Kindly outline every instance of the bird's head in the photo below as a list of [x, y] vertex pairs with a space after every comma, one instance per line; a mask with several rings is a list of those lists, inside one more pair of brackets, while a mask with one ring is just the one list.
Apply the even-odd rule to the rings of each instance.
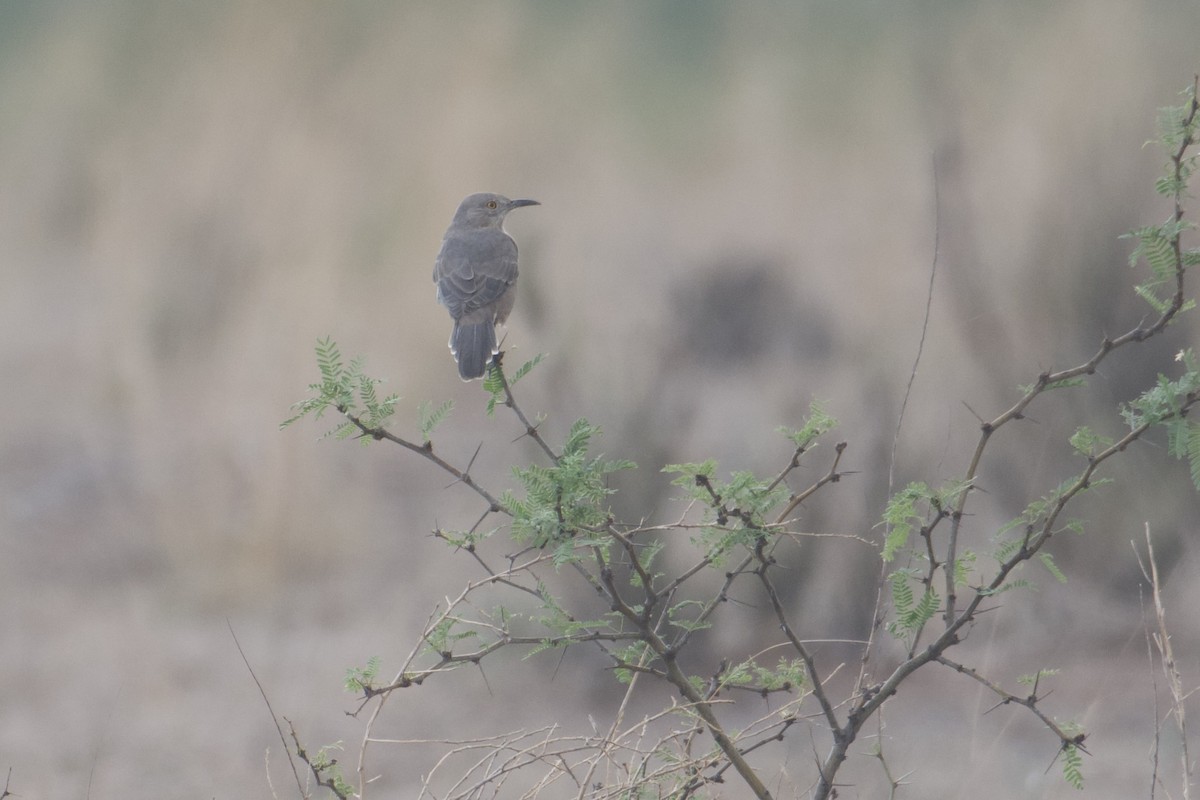
[[492, 193], [477, 193], [469, 196], [462, 201], [454, 218], [454, 225], [478, 228], [501, 228], [504, 219], [511, 210], [524, 206], [541, 205], [538, 201], [527, 199], [511, 200], [501, 195]]

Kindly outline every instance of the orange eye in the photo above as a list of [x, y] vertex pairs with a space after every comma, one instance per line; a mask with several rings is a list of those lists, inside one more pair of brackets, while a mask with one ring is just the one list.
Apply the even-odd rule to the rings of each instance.
[[489, 209], [494, 209], [498, 206], [497, 205], [496, 201], [493, 200], [489, 201], [486, 204]]

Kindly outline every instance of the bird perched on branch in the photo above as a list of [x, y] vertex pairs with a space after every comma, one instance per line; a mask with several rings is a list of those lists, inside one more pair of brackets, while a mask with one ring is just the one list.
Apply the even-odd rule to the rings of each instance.
[[455, 324], [448, 343], [464, 381], [481, 377], [493, 355], [498, 352], [495, 325], [504, 323], [512, 309], [515, 299], [515, 283], [518, 276], [518, 251], [515, 242], [503, 229], [503, 222], [510, 211], [523, 206], [540, 205], [538, 201], [526, 199], [511, 200], [498, 194], [478, 193], [469, 196], [462, 201], [445, 235], [433, 272], [439, 302], [447, 308]]

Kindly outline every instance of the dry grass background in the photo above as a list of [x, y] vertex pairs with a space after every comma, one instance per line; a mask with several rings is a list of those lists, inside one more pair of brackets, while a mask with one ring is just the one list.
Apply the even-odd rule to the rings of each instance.
[[[478, 476], [503, 486], [506, 465], [533, 456], [509, 419], [484, 420], [480, 388], [459, 383], [445, 347], [449, 321], [434, 301], [429, 271], [443, 230], [461, 196], [484, 189], [544, 202], [510, 219], [523, 253], [521, 294], [507, 341], [517, 359], [545, 350], [551, 359], [520, 387], [553, 436], [582, 414], [605, 427], [604, 448], [644, 466], [620, 496], [626, 512], [667, 514], [658, 464], [716, 456], [726, 468], [775, 469], [789, 452], [773, 431], [820, 397], [840, 420], [854, 477], [808, 510], [811, 529], [868, 532], [883, 505], [892, 429], [918, 337], [934, 233], [932, 161], [939, 165], [941, 256], [929, 339], [899, 449], [898, 481], [946, 479], [964, 468], [977, 426], [964, 404], [990, 415], [1042, 369], [1076, 363], [1143, 313], [1119, 233], [1168, 213], [1151, 188], [1162, 158], [1146, 142], [1157, 107], [1173, 102], [1196, 70], [1200, 13], [1187, 1], [741, 3], [165, 3], [117, 1], [0, 5], [0, 358], [6, 385], [0, 433], [0, 759], [20, 797], [268, 797], [264, 750], [279, 788], [285, 775], [273, 729], [225, 628], [229, 618], [274, 701], [313, 745], [358, 735], [339, 684], [345, 667], [406, 653], [432, 602], [469, 569], [428, 537], [429, 529], [473, 522], [474, 502], [403, 451], [314, 442], [320, 428], [275, 429], [315, 374], [311, 344], [329, 333], [404, 396], [409, 421], [423, 398], [458, 402], [438, 449], [460, 463], [485, 439]], [[1198, 677], [1197, 494], [1161, 449], [1141, 447], [1114, 470], [1119, 484], [1080, 505], [1090, 533], [1055, 545], [1072, 583], [1014, 597], [972, 644], [971, 659], [1002, 681], [1043, 666], [1065, 668], [1050, 710], [1093, 728], [1088, 796], [1145, 796], [1153, 722], [1133, 558], [1127, 543], [1148, 519], [1158, 538], [1183, 674]], [[978, 716], [989, 700], [950, 674], [930, 676], [896, 701], [890, 756], [921, 796], [1073, 796], [1049, 764], [1054, 743], [1014, 711]], [[1116, 358], [1089, 392], [1048, 397], [1022, 435], [999, 442], [974, 519], [977, 541], [1070, 471], [1064, 438], [1081, 418], [1103, 433], [1116, 430], [1115, 404], [1136, 394], [1198, 330], [1191, 318], [1155, 346]], [[476, 676], [406, 695], [394, 732], [407, 736], [505, 729], [571, 708], [600, 715], [611, 690], [585, 677], [592, 660], [578, 653], [560, 665], [490, 669], [491, 694]], [[792, 598], [814, 636], [860, 636], [877, 567], [865, 551], [817, 546], [796, 568]], [[423, 764], [396, 754], [381, 790], [403, 798]], [[806, 785], [808, 742], [790, 743], [784, 786]], [[879, 777], [864, 759], [846, 796], [871, 796]], [[722, 645], [751, 644], [753, 624]]]

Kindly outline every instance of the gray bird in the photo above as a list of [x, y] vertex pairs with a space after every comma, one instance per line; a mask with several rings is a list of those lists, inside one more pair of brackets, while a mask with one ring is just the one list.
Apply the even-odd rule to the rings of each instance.
[[541, 204], [534, 200], [525, 199], [511, 200], [498, 194], [478, 193], [469, 196], [462, 201], [445, 235], [433, 272], [439, 302], [447, 308], [455, 324], [448, 343], [464, 381], [481, 377], [493, 355], [498, 351], [494, 325], [504, 323], [512, 309], [515, 299], [514, 285], [518, 276], [518, 251], [515, 242], [502, 228], [506, 215], [515, 208]]

